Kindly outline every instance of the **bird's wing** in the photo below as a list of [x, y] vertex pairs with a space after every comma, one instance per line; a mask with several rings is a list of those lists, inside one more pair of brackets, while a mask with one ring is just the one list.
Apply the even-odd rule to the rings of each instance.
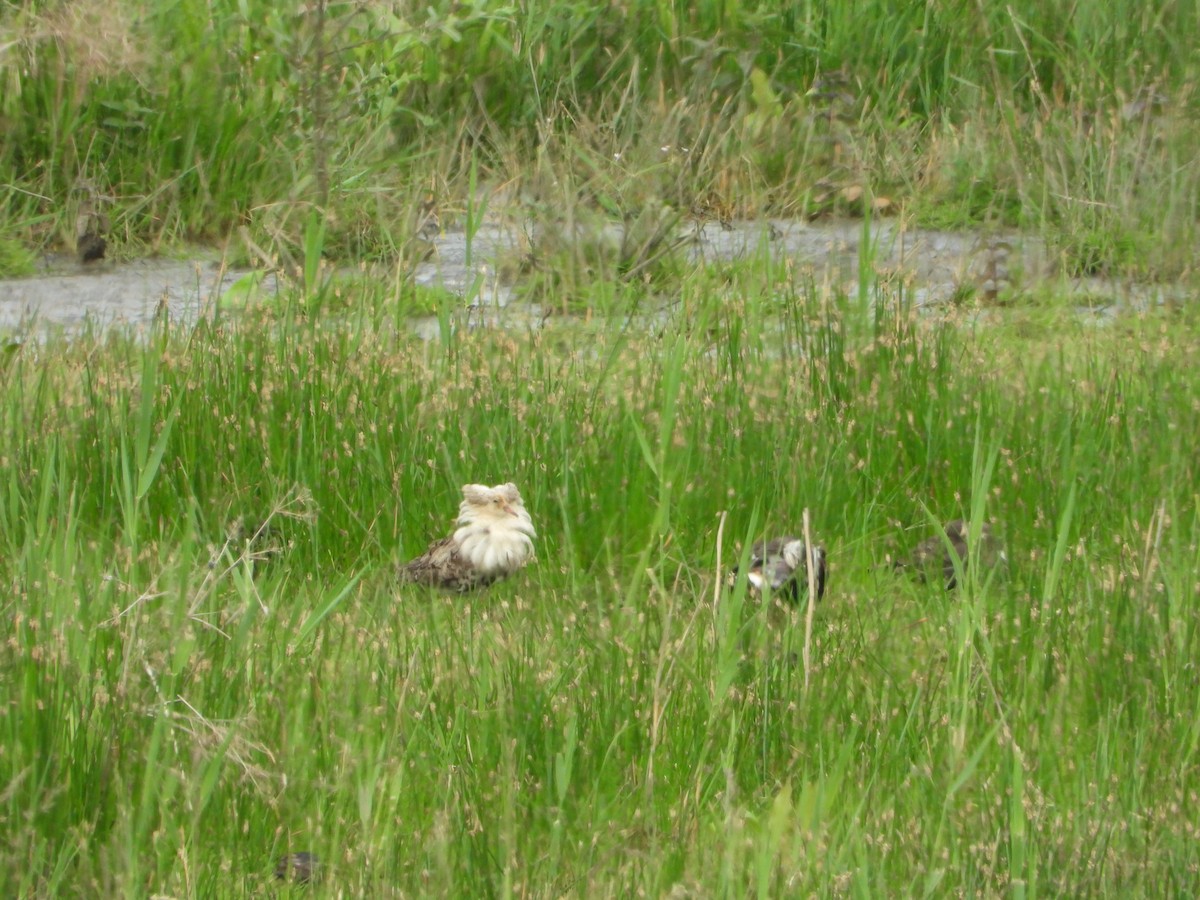
[[456, 591], [465, 591], [484, 583], [479, 572], [459, 552], [459, 546], [452, 536], [432, 543], [425, 553], [399, 568], [398, 574], [402, 582], [411, 582]]
[[751, 556], [751, 563], [760, 564], [784, 558], [787, 545], [798, 540], [790, 535], [765, 541], [756, 542], [752, 547]]

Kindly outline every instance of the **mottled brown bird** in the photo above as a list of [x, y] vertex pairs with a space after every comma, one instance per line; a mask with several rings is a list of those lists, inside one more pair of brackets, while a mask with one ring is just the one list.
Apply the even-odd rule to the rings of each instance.
[[102, 203], [104, 199], [90, 182], [84, 181], [77, 186], [76, 191], [82, 197], [76, 217], [76, 249], [81, 263], [87, 264], [104, 259], [107, 248], [106, 234], [110, 231], [110, 224], [107, 216], [102, 209]]
[[[807, 547], [803, 539], [785, 536], [768, 541], [755, 543], [752, 547], [747, 569], [747, 578], [751, 592], [760, 595], [767, 592], [780, 596], [794, 604], [799, 603], [801, 589], [808, 589], [808, 556]], [[812, 554], [816, 566], [815, 577], [817, 599], [822, 599], [825, 590], [827, 570], [825, 550], [817, 545]], [[730, 576], [730, 585], [735, 581], [738, 571], [736, 566]]]
[[930, 580], [940, 571], [947, 590], [957, 586], [956, 563], [966, 572], [969, 559], [989, 568], [1008, 559], [990, 524], [986, 522], [982, 523], [977, 545], [972, 552], [968, 547], [969, 523], [957, 518], [945, 525], [944, 536], [935, 536], [919, 543], [908, 560], [899, 560], [893, 565], [897, 569], [912, 568], [923, 582]]
[[78, 237], [77, 244], [77, 252], [82, 263], [89, 263], [99, 261], [104, 258], [107, 247], [107, 242], [104, 236], [94, 231], [88, 231]]
[[301, 851], [287, 854], [280, 858], [274, 870], [274, 876], [277, 880], [286, 881], [291, 881], [297, 884], [306, 884], [318, 880], [320, 875], [320, 862], [317, 856], [308, 852]]
[[517, 487], [512, 482], [491, 487], [477, 484], [464, 485], [457, 523], [459, 527], [451, 536], [431, 544], [424, 554], [399, 568], [398, 574], [401, 582], [412, 582], [459, 592], [487, 586], [514, 573], [533, 558], [533, 543], [536, 533]]

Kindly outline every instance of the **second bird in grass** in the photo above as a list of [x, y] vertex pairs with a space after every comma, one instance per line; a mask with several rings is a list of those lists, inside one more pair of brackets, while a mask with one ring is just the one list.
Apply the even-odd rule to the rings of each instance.
[[900, 560], [894, 564], [896, 569], [913, 568], [923, 582], [930, 580], [940, 571], [948, 591], [957, 585], [956, 564], [965, 573], [969, 560], [989, 568], [1007, 559], [1000, 542], [987, 522], [982, 522], [977, 545], [971, 553], [968, 548], [969, 523], [961, 519], [949, 521], [944, 529], [944, 536], [936, 536], [925, 540], [917, 545], [908, 561]]
[[491, 487], [470, 483], [462, 488], [463, 499], [460, 505], [456, 531], [449, 537], [432, 543], [424, 554], [399, 568], [398, 574], [401, 582], [412, 582], [460, 592], [486, 586], [513, 573], [528, 563], [533, 557], [533, 539], [536, 533], [517, 487], [512, 482]]
[[274, 871], [274, 877], [281, 881], [290, 881], [296, 884], [309, 884], [320, 879], [321, 865], [319, 859], [312, 853], [302, 851], [287, 854], [279, 859]]
[[[752, 547], [747, 569], [747, 578], [751, 592], [761, 595], [767, 593], [781, 596], [793, 604], [798, 604], [801, 590], [808, 588], [808, 557], [807, 546], [802, 538], [786, 536], [767, 541], [755, 543]], [[825, 550], [817, 545], [812, 552], [815, 568], [816, 598], [822, 599], [825, 589], [827, 571]], [[738, 571], [736, 567], [729, 578], [731, 584], [735, 581]]]

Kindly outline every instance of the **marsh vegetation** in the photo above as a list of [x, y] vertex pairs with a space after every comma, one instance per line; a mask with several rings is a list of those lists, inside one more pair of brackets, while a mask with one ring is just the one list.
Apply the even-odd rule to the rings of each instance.
[[[8, 4], [1, 9], [2, 260], [16, 260], [74, 239], [80, 178], [108, 204], [108, 255], [126, 258], [196, 240], [222, 242], [229, 258], [271, 265], [280, 284], [270, 303], [210, 307], [194, 322], [158, 317], [143, 330], [97, 329], [8, 345], [0, 357], [0, 556], [7, 638], [0, 647], [0, 883], [6, 896], [586, 896], [1191, 894], [1198, 886], [1200, 491], [1200, 330], [1190, 303], [1124, 312], [1097, 329], [1052, 294], [1008, 293], [1003, 313], [979, 322], [984, 290], [934, 315], [917, 313], [914, 279], [882, 270], [863, 252], [854, 279], [829, 281], [785, 253], [706, 261], [673, 249], [684, 219], [841, 214], [896, 217], [919, 224], [1029, 229], [1055, 251], [1059, 271], [1187, 282], [1195, 228], [1194, 8], [1175, 3], [1077, 5], [1069, 17], [1030, 3], [978, 8], [803, 5], [787, 16], [756, 4], [479, 4], [445, 5]], [[394, 567], [445, 534], [464, 483], [517, 484], [537, 532], [535, 562], [485, 591], [459, 596], [395, 582]], [[537, 225], [501, 275], [548, 309], [538, 329], [473, 327], [458, 295], [423, 291], [408, 278], [432, 221], [472, 233], [487, 217], [518, 216]], [[829, 574], [806, 655], [802, 614], [761, 602], [727, 575], [761, 538], [796, 533], [806, 509]], [[891, 568], [950, 519], [991, 523], [1008, 565], [966, 568], [955, 591]], [[439, 321], [433, 341], [415, 338], [403, 323], [421, 305]], [[359, 278], [331, 278], [329, 262], [370, 264]]]

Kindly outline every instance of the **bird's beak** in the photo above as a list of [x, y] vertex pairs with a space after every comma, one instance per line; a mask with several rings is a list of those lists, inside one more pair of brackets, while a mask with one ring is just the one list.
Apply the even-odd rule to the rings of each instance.
[[514, 517], [519, 517], [515, 510], [514, 507], [506, 503], [502, 507], [505, 512]]

